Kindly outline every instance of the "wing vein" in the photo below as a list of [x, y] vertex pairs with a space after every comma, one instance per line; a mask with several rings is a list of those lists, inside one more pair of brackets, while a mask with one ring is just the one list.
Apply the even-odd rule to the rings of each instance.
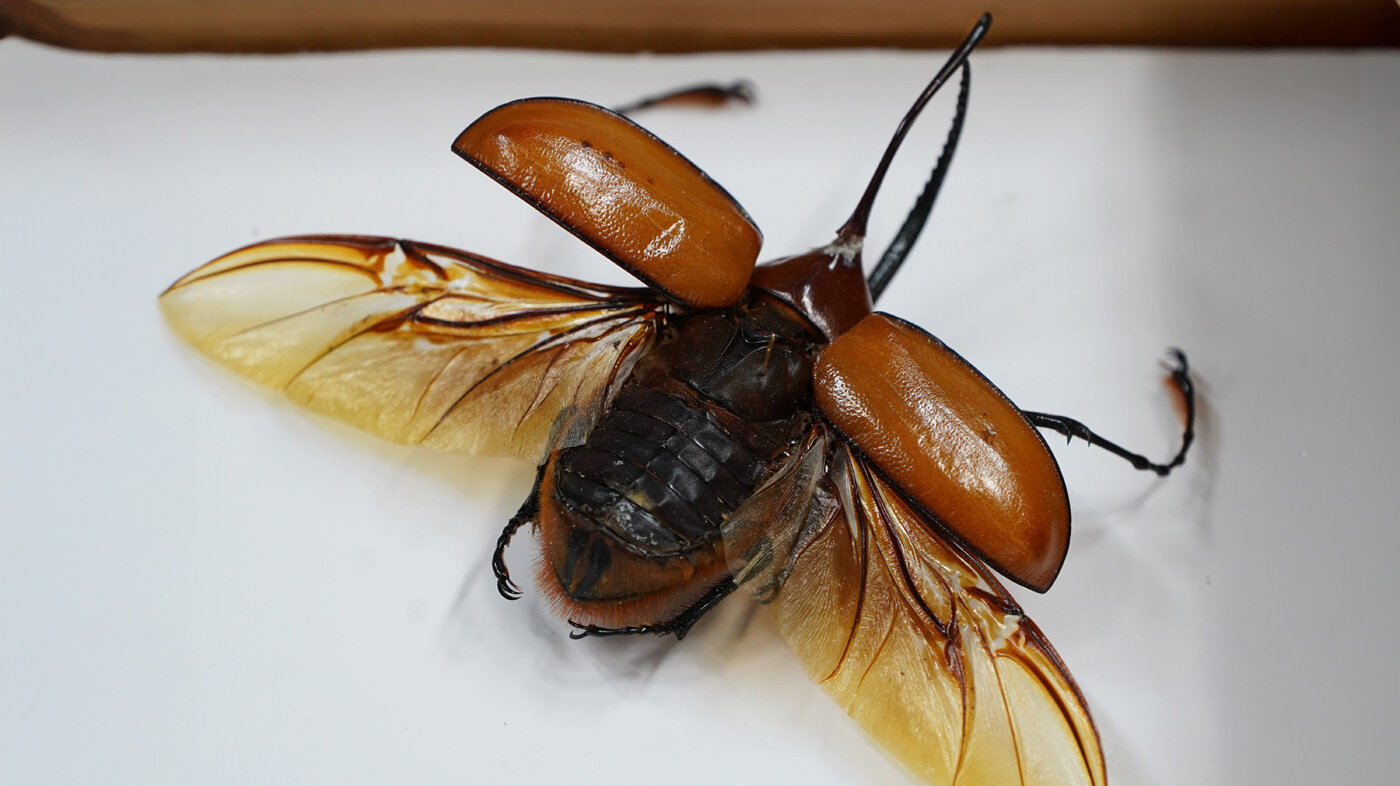
[[[421, 308], [423, 304], [416, 304], [389, 316], [377, 319], [367, 319], [364, 324], [347, 335], [341, 337], [332, 342], [314, 357], [303, 365], [297, 372], [287, 379], [283, 387], [290, 387], [308, 370], [333, 352], [352, 340], [366, 334], [387, 322], [406, 319], [415, 309]], [[274, 320], [265, 324], [269, 325], [281, 320]]]
[[462, 347], [451, 354], [448, 358], [429, 378], [417, 397], [411, 417], [409, 422], [416, 421], [421, 409], [429, 394], [438, 381], [451, 365], [469, 351], [470, 347]]
[[337, 260], [304, 256], [287, 256], [283, 257], [252, 260], [220, 270], [205, 273], [195, 278], [185, 277], [172, 284], [163, 294], [197, 284], [207, 282], [234, 273], [244, 272], [250, 269], [268, 265], [293, 264], [311, 264], [347, 268], [356, 272], [377, 283], [381, 280], [364, 266]]
[[[852, 509], [848, 515], [855, 515], [858, 540], [857, 548], [860, 560], [860, 585], [858, 591], [856, 608], [851, 627], [842, 646], [842, 651], [836, 665], [822, 682], [832, 679], [843, 669], [850, 654], [850, 649], [865, 612], [865, 605], [869, 582], [869, 524], [865, 516], [864, 507], [859, 505], [852, 500]], [[849, 471], [846, 482], [850, 484], [854, 481]]]
[[906, 605], [910, 605], [914, 613], [946, 637], [948, 631], [926, 602], [913, 581], [899, 534], [893, 522], [895, 517], [891, 515], [884, 498], [883, 494], [871, 495], [880, 515], [880, 521], [886, 534], [895, 564], [898, 569], [899, 584], [903, 590], [900, 594]]
[[472, 393], [496, 375], [517, 361], [535, 352], [548, 348], [550, 344], [562, 341], [574, 334], [589, 328], [604, 324], [610, 321], [623, 321], [636, 315], [628, 313], [611, 314], [577, 325], [530, 346], [492, 368], [489, 372], [467, 387], [443, 413], [426, 433], [430, 434], [438, 428], [469, 398]]

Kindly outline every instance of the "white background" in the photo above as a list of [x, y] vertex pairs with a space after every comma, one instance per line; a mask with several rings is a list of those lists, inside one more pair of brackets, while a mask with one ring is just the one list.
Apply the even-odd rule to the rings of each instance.
[[[206, 362], [164, 329], [154, 298], [177, 275], [255, 239], [312, 231], [387, 234], [452, 245], [549, 271], [620, 283], [626, 277], [448, 152], [455, 134], [484, 110], [511, 98], [550, 93], [612, 103], [699, 79], [755, 79], [762, 103], [730, 111], [665, 110], [640, 118], [728, 187], [765, 229], [770, 258], [825, 243], [850, 210], [895, 123], [943, 55], [863, 52], [657, 58], [456, 51], [261, 58], [91, 56], [5, 41], [0, 51], [0, 617], [0, 781], [9, 784], [318, 784], [908, 782], [803, 675], [765, 617], [736, 597], [680, 644], [649, 639], [571, 642], [532, 592], [515, 605], [497, 598], [487, 566], [495, 536], [529, 489], [528, 466], [391, 446], [298, 409]], [[1176, 429], [1157, 360], [1169, 344], [1189, 351], [1201, 388], [1201, 440], [1187, 468], [1163, 483], [1095, 450], [1057, 443], [1077, 516], [1069, 560], [1050, 594], [1017, 593], [1068, 662], [1093, 707], [1116, 784], [1368, 783], [1391, 778], [1399, 690], [1393, 561], [1400, 542], [1400, 419], [1396, 413], [1400, 224], [1400, 58], [1394, 54], [987, 51], [976, 56], [972, 105], [961, 154], [923, 241], [880, 305], [939, 334], [1025, 407], [1074, 415], [1131, 446], [1165, 457]], [[915, 133], [877, 210], [872, 245], [889, 237], [936, 155], [953, 101], [950, 89]], [[530, 575], [530, 543], [509, 553], [517, 576]]]

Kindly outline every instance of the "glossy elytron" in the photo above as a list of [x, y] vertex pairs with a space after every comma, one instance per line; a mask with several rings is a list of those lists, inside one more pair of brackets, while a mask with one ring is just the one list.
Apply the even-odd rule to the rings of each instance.
[[[957, 140], [968, 90], [966, 57], [988, 28], [985, 17], [911, 108], [853, 215], [828, 246], [755, 267], [762, 236], [737, 202], [690, 161], [624, 117], [589, 104], [559, 99], [526, 99], [491, 110], [457, 137], [454, 151], [644, 281], [646, 288], [608, 287], [542, 274], [439, 246], [383, 238], [328, 236], [277, 239], [230, 253], [183, 277], [161, 297], [175, 331], [211, 357], [318, 410], [395, 441], [526, 459], [538, 467], [535, 489], [502, 534], [494, 565], [503, 595], [517, 596], [503, 557], [513, 533], [526, 526], [540, 534], [539, 589], [580, 634], [657, 632], [683, 635], [713, 605], [742, 586], [763, 599], [810, 676], [916, 775], [933, 784], [1104, 783], [1106, 774], [1096, 731], [1078, 689], [1052, 648], [991, 572], [1042, 592], [1055, 580], [1069, 544], [1069, 507], [1061, 474], [1037, 427], [1078, 435], [1163, 475], [1182, 461], [1189, 440], [1169, 464], [1154, 464], [1095, 435], [1077, 421], [1019, 409], [959, 355], [919, 328], [871, 308], [917, 236]], [[959, 115], [929, 187], [867, 284], [860, 251], [873, 196], [905, 131], [934, 91], [961, 69]], [[1172, 377], [1191, 405], [1183, 357]]]

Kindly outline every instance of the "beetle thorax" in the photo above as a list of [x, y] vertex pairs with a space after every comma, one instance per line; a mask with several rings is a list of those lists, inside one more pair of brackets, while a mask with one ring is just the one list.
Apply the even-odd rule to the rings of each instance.
[[843, 333], [872, 311], [873, 304], [861, 264], [859, 237], [839, 239], [830, 245], [804, 254], [770, 262], [756, 268], [750, 282], [751, 286], [768, 292], [796, 308], [829, 341]]

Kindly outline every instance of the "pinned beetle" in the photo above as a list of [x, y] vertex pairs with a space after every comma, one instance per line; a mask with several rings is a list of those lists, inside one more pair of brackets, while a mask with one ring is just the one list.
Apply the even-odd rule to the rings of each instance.
[[[1159, 465], [1101, 438], [1076, 420], [1019, 409], [961, 356], [918, 327], [872, 309], [918, 236], [956, 146], [969, 91], [967, 57], [991, 24], [985, 16], [906, 114], [853, 215], [827, 247], [755, 267], [762, 236], [738, 203], [687, 159], [628, 119], [594, 105], [559, 99], [519, 100], [486, 113], [457, 137], [453, 150], [643, 281], [645, 289], [602, 286], [531, 271], [440, 246], [360, 236], [299, 237], [256, 244], [219, 258], [174, 283], [160, 301], [175, 331], [210, 356], [314, 409], [398, 442], [526, 459], [538, 465], [535, 488], [503, 532], [492, 564], [503, 596], [519, 596], [503, 557], [513, 534], [528, 525], [541, 536], [538, 586], [579, 635], [687, 632], [704, 613], [739, 587], [747, 587], [773, 608], [778, 626], [808, 671], [866, 730], [920, 777], [933, 784], [1105, 783], [1103, 756], [1082, 696], [1051, 646], [991, 572], [1040, 592], [1050, 588], [1069, 548], [1070, 512], [1062, 476], [1037, 428], [1078, 436], [1162, 475], [1183, 461], [1192, 436], [1192, 388], [1181, 353], [1172, 377], [1187, 406], [1183, 445], [1173, 460]], [[907, 129], [937, 89], [960, 70], [963, 78], [954, 125], [929, 185], [867, 281], [860, 249], [874, 196]]]

